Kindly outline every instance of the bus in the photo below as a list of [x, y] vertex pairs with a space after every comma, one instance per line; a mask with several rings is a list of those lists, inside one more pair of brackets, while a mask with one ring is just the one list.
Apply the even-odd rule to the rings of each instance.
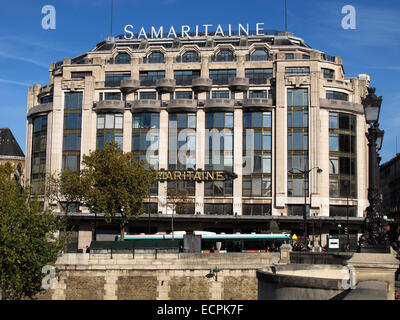
[[[248, 234], [239, 233], [231, 234], [218, 233], [203, 231], [194, 231], [192, 234], [201, 236], [201, 253], [211, 253], [242, 252], [247, 253], [252, 252], [256, 253], [265, 252], [272, 252], [279, 251], [279, 247], [283, 244], [291, 244], [291, 237], [289, 233], [280, 233], [258, 234], [254, 233]], [[137, 243], [147, 243], [146, 248], [148, 244], [153, 242], [156, 246], [160, 246], [160, 243], [174, 241], [178, 244], [179, 239], [179, 247], [183, 249], [185, 231], [175, 231], [174, 233], [166, 234], [159, 233], [153, 234], [125, 235], [124, 240], [127, 241], [134, 241]], [[116, 241], [120, 241], [120, 236], [116, 236]]]

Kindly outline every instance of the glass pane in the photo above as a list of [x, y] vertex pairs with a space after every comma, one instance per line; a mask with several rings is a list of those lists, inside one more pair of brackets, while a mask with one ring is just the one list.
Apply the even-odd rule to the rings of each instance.
[[110, 129], [114, 128], [114, 115], [112, 114], [106, 114], [105, 117], [105, 127], [106, 129]]
[[214, 115], [215, 127], [218, 128], [223, 128], [224, 126], [224, 113], [220, 112], [216, 112]]
[[115, 128], [118, 129], [122, 129], [123, 127], [123, 115], [116, 115], [115, 118]]
[[245, 112], [244, 115], [244, 127], [247, 128], [251, 128], [251, 113], [247, 112]]
[[100, 129], [104, 129], [104, 121], [105, 123], [104, 115], [99, 115], [97, 121], [97, 128]]
[[271, 135], [268, 133], [263, 133], [263, 150], [266, 151], [270, 151], [271, 149]]
[[228, 128], [233, 128], [233, 113], [225, 113], [225, 127]]
[[261, 128], [262, 126], [262, 119], [263, 121], [262, 113], [260, 112], [253, 112], [253, 127], [256, 128]]
[[194, 128], [192, 129], [196, 128], [196, 115], [194, 114], [188, 114], [188, 128]]

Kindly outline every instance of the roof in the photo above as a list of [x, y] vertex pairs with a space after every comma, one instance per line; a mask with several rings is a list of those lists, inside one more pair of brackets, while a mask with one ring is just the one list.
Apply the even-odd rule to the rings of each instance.
[[0, 128], [0, 157], [2, 156], [21, 157], [25, 157], [25, 156], [18, 143], [14, 137], [10, 129], [8, 128]]

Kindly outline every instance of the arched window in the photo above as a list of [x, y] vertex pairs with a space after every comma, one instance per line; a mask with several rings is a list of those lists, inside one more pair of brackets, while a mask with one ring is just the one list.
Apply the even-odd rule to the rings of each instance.
[[199, 56], [197, 52], [195, 51], [189, 51], [185, 53], [184, 53], [182, 57], [182, 62], [198, 62], [199, 60]]
[[219, 52], [216, 57], [216, 61], [222, 62], [225, 61], [232, 61], [234, 60], [234, 56], [232, 51], [227, 49], [224, 49]]
[[269, 54], [265, 50], [259, 49], [253, 52], [251, 60], [254, 61], [267, 61], [269, 57]]
[[125, 53], [119, 53], [115, 58], [115, 64], [130, 64], [131, 62], [131, 58], [129, 54]]
[[162, 52], [156, 51], [152, 53], [151, 53], [148, 58], [148, 63], [164, 63], [164, 54]]

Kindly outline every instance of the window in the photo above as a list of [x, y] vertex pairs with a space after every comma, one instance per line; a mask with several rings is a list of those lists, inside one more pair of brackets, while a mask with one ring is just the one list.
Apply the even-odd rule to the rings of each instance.
[[222, 91], [212, 91], [212, 97], [213, 99], [217, 98], [224, 99], [229, 99], [230, 97], [230, 92], [226, 90]]
[[310, 55], [304, 54], [302, 56], [303, 61], [304, 60], [310, 60]]
[[354, 206], [339, 206], [331, 205], [330, 207], [329, 216], [332, 217], [338, 217], [336, 216], [345, 217], [356, 217], [356, 209], [358, 209]]
[[225, 62], [232, 61], [234, 60], [234, 56], [232, 51], [227, 49], [223, 49], [217, 54], [215, 60], [218, 62]]
[[310, 68], [308, 67], [286, 67], [285, 70], [285, 74], [288, 75], [297, 75], [310, 74]]
[[175, 98], [178, 99], [192, 99], [193, 95], [193, 92], [191, 91], [176, 91], [175, 94]]
[[90, 71], [86, 72], [71, 72], [71, 79], [83, 79], [87, 76], [91, 76], [92, 74], [92, 72]]
[[53, 101], [53, 95], [47, 95], [49, 96], [45, 96], [41, 98], [40, 97], [39, 103], [41, 104], [52, 103]]
[[209, 73], [210, 79], [212, 79], [214, 85], [227, 85], [228, 83], [228, 79], [232, 77], [236, 77], [236, 70], [234, 69], [222, 69], [220, 70], [210, 70]]
[[154, 90], [154, 92], [149, 92], [145, 91], [147, 92], [140, 92], [140, 99], [151, 99], [155, 100], [157, 98], [157, 94]]
[[271, 205], [269, 204], [243, 204], [243, 215], [256, 216], [267, 216], [271, 215]]
[[121, 80], [126, 79], [130, 79], [130, 73], [106, 73], [105, 76], [105, 86], [108, 87], [119, 87], [120, 85]]
[[183, 63], [198, 62], [200, 61], [198, 53], [195, 51], [187, 51], [189, 52], [185, 52], [182, 56], [182, 61]]
[[42, 190], [40, 190], [41, 185], [44, 181], [46, 172], [46, 156], [47, 134], [47, 115], [43, 116], [40, 116], [33, 119], [32, 151], [31, 174], [31, 182], [30, 180], [32, 194], [36, 193], [40, 194]]
[[169, 170], [181, 170], [194, 169], [196, 161], [196, 113], [169, 113], [169, 139], [168, 154]]
[[266, 69], [246, 69], [245, 72], [245, 77], [250, 79], [249, 80], [249, 84], [266, 84], [268, 78], [272, 78], [272, 70], [273, 69], [270, 68]]
[[252, 53], [251, 58], [252, 61], [266, 61], [270, 60], [269, 57], [269, 53], [262, 49], [257, 49]]
[[148, 63], [164, 63], [164, 54], [162, 52], [156, 51], [150, 54], [147, 60]]
[[[159, 134], [160, 120], [159, 113], [133, 113], [132, 134], [132, 151], [134, 158], [145, 163], [147, 167], [153, 166], [156, 171], [159, 167]], [[150, 187], [150, 194], [154, 196], [158, 194], [158, 183], [156, 183]]]
[[209, 204], [205, 203], [204, 206], [204, 214], [209, 215], [233, 215], [233, 205], [231, 204]]
[[176, 81], [176, 85], [191, 86], [192, 84], [192, 79], [201, 77], [200, 76], [200, 70], [182, 70], [177, 71], [174, 71], [174, 78]]
[[65, 92], [64, 115], [63, 141], [62, 158], [62, 170], [66, 170], [79, 171], [80, 163], [81, 132], [81, 118], [83, 94], [82, 92]]
[[267, 91], [265, 90], [250, 90], [249, 93], [249, 98], [267, 98]]
[[285, 57], [286, 60], [290, 60], [294, 59], [294, 53], [287, 53], [286, 52]]
[[165, 78], [165, 71], [140, 71], [139, 76], [139, 78], [141, 86], [154, 86], [156, 85], [156, 81], [161, 78]]
[[329, 152], [330, 178], [330, 197], [335, 198], [356, 198], [357, 194], [356, 141], [356, 117], [352, 115], [343, 113], [330, 112], [329, 116], [330, 154]]
[[288, 107], [288, 171], [294, 169], [293, 172], [288, 172], [288, 196], [297, 197], [303, 196], [308, 193], [307, 179], [306, 172], [304, 175], [298, 171], [308, 170], [308, 128], [309, 124], [308, 113], [308, 89], [288, 89], [287, 95]]
[[321, 71], [323, 75], [324, 78], [330, 79], [334, 79], [334, 70], [323, 68], [322, 67]]
[[104, 99], [107, 100], [121, 100], [121, 93], [119, 92], [105, 92], [104, 95]]
[[115, 64], [130, 64], [131, 62], [131, 58], [129, 54], [127, 53], [119, 53], [115, 58]]
[[348, 101], [348, 94], [341, 92], [329, 90], [327, 90], [326, 93], [326, 99], [340, 100], [344, 101]]

